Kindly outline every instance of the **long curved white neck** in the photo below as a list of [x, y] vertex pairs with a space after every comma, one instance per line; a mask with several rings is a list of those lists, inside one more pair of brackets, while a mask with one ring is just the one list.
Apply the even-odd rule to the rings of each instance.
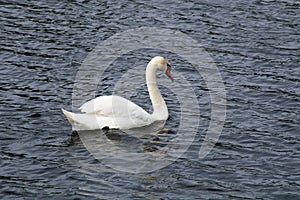
[[158, 88], [156, 78], [156, 73], [157, 69], [156, 66], [150, 63], [147, 65], [146, 72], [146, 82], [148, 89], [149, 95], [152, 103], [153, 109], [153, 111], [152, 116], [158, 120], [167, 120], [169, 114], [168, 111], [166, 104]]

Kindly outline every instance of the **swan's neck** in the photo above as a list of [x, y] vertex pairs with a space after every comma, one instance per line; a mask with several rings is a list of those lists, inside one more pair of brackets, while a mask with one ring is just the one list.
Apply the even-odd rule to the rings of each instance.
[[152, 103], [153, 109], [153, 111], [152, 116], [158, 120], [166, 120], [168, 117], [168, 110], [165, 102], [158, 88], [156, 78], [156, 73], [157, 69], [154, 65], [148, 64], [146, 71], [146, 81], [150, 98]]

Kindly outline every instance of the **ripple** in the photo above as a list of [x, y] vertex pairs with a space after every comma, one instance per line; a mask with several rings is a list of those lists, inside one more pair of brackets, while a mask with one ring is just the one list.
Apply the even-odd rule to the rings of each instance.
[[[3, 0], [0, 9], [1, 24], [0, 57], [2, 61], [0, 72], [0, 113], [2, 117], [0, 124], [0, 179], [3, 186], [0, 190], [1, 199], [32, 198], [44, 199], [49, 198], [70, 199], [95, 198], [112, 199], [185, 199], [195, 198], [206, 199], [284, 199], [299, 199], [299, 136], [299, 58], [299, 2], [286, 0], [272, 1], [164, 1], [120, 1], [116, 2], [80, 1], [51, 2], [47, 1], [9, 1]], [[226, 86], [227, 96], [227, 119], [221, 136], [215, 147], [205, 159], [199, 160], [197, 156], [209, 125], [211, 108], [209, 92], [200, 74], [196, 74], [188, 62], [169, 52], [161, 50], [147, 50], [131, 52], [115, 62], [106, 75], [106, 79], [99, 83], [98, 94], [109, 94], [119, 77], [135, 64], [144, 64], [150, 56], [160, 53], [166, 55], [179, 72], [189, 80], [198, 98], [201, 114], [199, 128], [193, 143], [185, 154], [176, 161], [164, 168], [148, 174], [120, 173], [106, 166], [90, 154], [76, 134], [71, 134], [71, 127], [61, 113], [60, 108], [71, 108], [72, 91], [76, 73], [87, 54], [100, 42], [119, 32], [142, 26], [161, 27], [179, 30], [197, 40], [213, 58], [219, 69]], [[149, 151], [155, 152], [176, 136], [181, 109], [177, 98], [166, 88], [162, 88], [171, 115], [166, 125], [174, 133], [153, 137], [137, 138], [118, 135], [111, 139], [119, 145], [137, 152]], [[136, 102], [147, 110], [151, 110], [148, 96], [145, 86], [140, 86], [138, 95], [132, 96], [132, 101]]]

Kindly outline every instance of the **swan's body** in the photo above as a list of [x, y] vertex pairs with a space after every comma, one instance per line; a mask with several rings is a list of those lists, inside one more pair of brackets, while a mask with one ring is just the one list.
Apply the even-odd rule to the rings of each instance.
[[170, 66], [168, 62], [164, 57], [156, 56], [148, 63], [146, 71], [146, 81], [153, 108], [153, 113], [151, 114], [147, 113], [144, 109], [130, 101], [122, 97], [113, 95], [109, 96], [100, 96], [83, 104], [80, 109], [83, 114], [72, 113], [62, 109], [64, 114], [72, 125], [75, 130], [90, 130], [101, 129], [105, 127], [112, 129], [128, 129], [150, 125], [156, 121], [166, 121], [168, 117], [168, 109], [164, 100], [159, 91], [156, 80], [156, 71], [158, 70], [165, 71], [168, 76], [172, 79], [172, 76], [170, 70]]

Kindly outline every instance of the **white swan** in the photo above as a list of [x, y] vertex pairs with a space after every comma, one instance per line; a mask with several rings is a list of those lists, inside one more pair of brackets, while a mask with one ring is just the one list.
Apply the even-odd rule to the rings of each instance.
[[113, 95], [109, 96], [100, 96], [83, 104], [79, 109], [84, 113], [73, 113], [62, 109], [62, 111], [72, 125], [74, 130], [92, 130], [101, 129], [105, 127], [112, 129], [128, 129], [145, 126], [149, 125], [156, 121], [166, 121], [169, 115], [167, 106], [158, 88], [156, 78], [156, 71], [159, 70], [165, 72], [168, 77], [173, 81], [173, 78], [171, 72], [171, 67], [167, 59], [160, 56], [155, 56], [148, 64], [146, 70], [146, 82], [153, 108], [153, 113], [151, 114], [147, 113], [144, 109], [130, 101], [122, 97]]

